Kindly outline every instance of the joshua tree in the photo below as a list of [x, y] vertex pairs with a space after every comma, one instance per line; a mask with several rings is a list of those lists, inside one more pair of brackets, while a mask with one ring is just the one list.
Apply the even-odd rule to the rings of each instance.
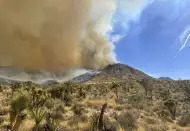
[[19, 95], [14, 98], [11, 102], [10, 120], [10, 125], [12, 130], [17, 131], [18, 131], [22, 121], [25, 117], [24, 113], [23, 112], [24, 110], [28, 108], [29, 104], [29, 99], [27, 95], [22, 93], [19, 94]]
[[164, 103], [165, 105], [168, 109], [171, 114], [173, 119], [175, 120], [176, 116], [176, 114], [177, 102], [174, 100], [169, 100]]
[[143, 79], [140, 83], [144, 88], [145, 89], [145, 93], [147, 97], [147, 98], [151, 100], [151, 104], [153, 100], [153, 88], [154, 84], [152, 80], [147, 79]]
[[19, 131], [20, 126], [23, 120], [25, 119], [26, 115], [24, 112], [20, 112], [22, 113], [19, 113], [16, 117], [15, 123], [13, 127], [10, 129], [13, 131]]
[[102, 131], [103, 129], [104, 123], [103, 122], [103, 118], [105, 110], [107, 107], [107, 103], [105, 103], [102, 107], [99, 119], [98, 126], [99, 131]]
[[112, 85], [112, 89], [114, 89], [115, 93], [117, 98], [119, 98], [119, 97], [118, 84], [113, 82]]

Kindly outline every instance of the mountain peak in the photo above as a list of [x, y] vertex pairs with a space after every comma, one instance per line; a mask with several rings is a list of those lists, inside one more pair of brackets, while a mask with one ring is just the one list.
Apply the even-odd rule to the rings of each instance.
[[107, 66], [103, 69], [100, 71], [110, 75], [115, 77], [119, 77], [124, 78], [133, 77], [137, 79], [149, 78], [151, 76], [149, 76], [141, 71], [137, 69], [136, 69], [124, 64], [116, 63], [117, 64], [112, 64]]
[[159, 80], [174, 80], [169, 77], [160, 77]]

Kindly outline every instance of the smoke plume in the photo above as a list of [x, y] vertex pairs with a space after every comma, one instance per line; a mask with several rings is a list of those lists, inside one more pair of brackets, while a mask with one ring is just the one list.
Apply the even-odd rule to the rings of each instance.
[[108, 41], [106, 33], [110, 28], [110, 21], [116, 7], [116, 0], [0, 0], [0, 66], [12, 67], [27, 70], [43, 70], [55, 72], [63, 69], [72, 68], [99, 68], [115, 61], [113, 54], [113, 47]]

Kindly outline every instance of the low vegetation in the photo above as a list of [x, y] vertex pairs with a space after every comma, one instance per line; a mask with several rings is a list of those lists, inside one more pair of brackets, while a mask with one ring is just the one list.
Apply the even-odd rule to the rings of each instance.
[[56, 84], [44, 87], [30, 82], [21, 83], [8, 86], [0, 86], [0, 130], [23, 131], [172, 131], [177, 130], [190, 131], [190, 122], [189, 93], [189, 87], [186, 81], [183, 86], [183, 81], [177, 81], [173, 82], [152, 79], [134, 80], [110, 81], [103, 83], [71, 83], [71, 82]]

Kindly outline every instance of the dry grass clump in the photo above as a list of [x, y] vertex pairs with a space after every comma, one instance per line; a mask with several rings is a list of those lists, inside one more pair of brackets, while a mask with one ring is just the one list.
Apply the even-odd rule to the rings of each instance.
[[29, 119], [24, 121], [23, 122], [21, 125], [21, 127], [19, 131], [33, 131], [33, 127], [35, 126], [35, 122], [32, 120]]
[[114, 109], [118, 111], [120, 111], [124, 110], [126, 106], [122, 105], [117, 105]]
[[0, 116], [0, 125], [6, 121], [7, 121], [7, 116]]
[[145, 122], [150, 125], [155, 125], [159, 122], [158, 121], [156, 118], [150, 117], [145, 117]]
[[0, 109], [0, 116], [5, 115], [7, 115], [9, 113], [10, 109], [10, 107], [6, 106], [7, 107], [3, 106], [5, 107], [1, 106]]
[[[102, 131], [117, 131], [119, 129], [119, 125], [117, 121], [112, 119], [108, 116], [104, 116], [102, 125], [103, 127], [102, 126]], [[95, 131], [99, 129], [99, 120], [100, 114], [98, 113], [94, 113], [91, 117], [91, 125], [90, 123], [91, 127], [90, 125], [90, 130]]]
[[164, 131], [168, 130], [168, 127], [166, 125], [162, 124], [157, 124], [155, 125], [146, 125], [145, 127], [145, 131]]
[[85, 100], [84, 103], [89, 107], [95, 109], [100, 109], [100, 108], [103, 104], [107, 102], [110, 108], [111, 107], [116, 107], [117, 105], [115, 101], [116, 100], [111, 99], [107, 100], [103, 99], [93, 99], [89, 100]]
[[118, 116], [116, 118], [121, 127], [126, 131], [132, 131], [137, 128], [137, 122], [138, 116], [139, 118], [138, 112], [132, 111], [126, 111], [124, 112], [123, 112]]
[[172, 126], [171, 124], [171, 129], [177, 131], [189, 131], [190, 129], [190, 127], [183, 127], [179, 125], [175, 124], [173, 124]]

